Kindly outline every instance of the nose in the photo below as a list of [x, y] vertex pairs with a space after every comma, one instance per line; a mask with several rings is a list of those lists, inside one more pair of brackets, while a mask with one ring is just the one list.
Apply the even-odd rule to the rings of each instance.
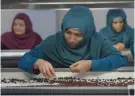
[[69, 41], [70, 43], [74, 43], [75, 41], [75, 36], [73, 35], [71, 35]]
[[19, 29], [19, 25], [16, 25], [15, 28], [18, 29]]
[[117, 25], [118, 28], [122, 26], [121, 25], [119, 22]]

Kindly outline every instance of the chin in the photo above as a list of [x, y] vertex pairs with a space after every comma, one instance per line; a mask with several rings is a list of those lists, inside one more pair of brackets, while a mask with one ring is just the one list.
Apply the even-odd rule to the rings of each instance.
[[21, 33], [17, 32], [15, 34], [19, 36], [24, 34], [25, 33]]
[[115, 32], [120, 33], [122, 31], [117, 31]]
[[73, 46], [69, 45], [70, 48], [75, 48], [77, 46]]
[[68, 46], [71, 48], [75, 48], [75, 46]]
[[115, 31], [119, 33], [123, 31], [121, 30], [117, 30], [118, 31]]

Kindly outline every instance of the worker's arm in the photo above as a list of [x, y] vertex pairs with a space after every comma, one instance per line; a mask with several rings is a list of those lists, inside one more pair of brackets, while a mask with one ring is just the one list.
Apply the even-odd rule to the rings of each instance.
[[55, 71], [52, 65], [48, 60], [47, 56], [46, 56], [44, 51], [46, 51], [44, 50], [48, 48], [46, 47], [50, 47], [44, 43], [44, 41], [42, 42], [34, 48], [28, 52], [23, 55], [25, 56], [22, 56], [20, 60], [18, 65], [19, 67], [20, 68], [27, 72], [37, 74], [42, 73], [42, 75], [48, 78], [56, 77], [55, 76]]
[[25, 71], [30, 72], [28, 73], [33, 73], [38, 74], [39, 73], [38, 70], [35, 70], [34, 67], [35, 62], [39, 59], [42, 59], [43, 57], [43, 53], [41, 49], [39, 48], [41, 47], [36, 47], [34, 48], [28, 52], [24, 54], [25, 55], [21, 57], [18, 64], [18, 67], [24, 70]]
[[127, 65], [127, 63], [125, 57], [121, 55], [120, 54], [109, 42], [110, 41], [105, 40], [105, 41], [102, 48], [101, 53], [101, 58], [94, 60], [92, 60], [92, 71], [108, 71], [119, 68], [119, 67]]
[[111, 70], [119, 68], [119, 67], [127, 65], [126, 62], [126, 61], [125, 57], [118, 55], [112, 55], [101, 59], [93, 60], [92, 61], [92, 71], [111, 71]]

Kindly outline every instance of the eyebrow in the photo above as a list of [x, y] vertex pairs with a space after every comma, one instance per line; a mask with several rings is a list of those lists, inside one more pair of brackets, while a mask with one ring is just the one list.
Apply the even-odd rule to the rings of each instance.
[[79, 34], [83, 35], [83, 33], [81, 31]]
[[[81, 32], [77, 33], [74, 34], [78, 34], [83, 35], [83, 33]], [[72, 32], [68, 29], [65, 31], [70, 32]]]
[[75, 35], [81, 35], [82, 36], [84, 34], [80, 33], [75, 33]]
[[70, 30], [66, 29], [65, 31], [72, 32]]

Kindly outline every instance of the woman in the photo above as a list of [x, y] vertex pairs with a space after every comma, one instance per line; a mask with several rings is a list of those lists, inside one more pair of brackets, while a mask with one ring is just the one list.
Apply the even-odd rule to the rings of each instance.
[[[110, 41], [117, 50], [122, 51], [125, 49], [130, 48], [134, 41], [134, 32], [133, 28], [130, 27], [127, 23], [126, 15], [124, 11], [121, 9], [110, 9], [107, 14], [107, 16], [106, 27], [102, 29], [101, 30], [100, 32]], [[129, 53], [130, 55], [130, 52]]]
[[20, 13], [16, 15], [13, 21], [12, 26], [12, 30], [11, 32], [7, 32], [3, 34], [2, 33], [1, 40], [1, 49], [30, 49], [34, 47], [39, 44], [42, 40], [40, 36], [37, 33], [33, 32], [32, 25], [32, 23], [29, 17], [29, 16], [24, 13]]
[[108, 43], [108, 41], [95, 31], [95, 26], [93, 17], [91, 12], [88, 8], [80, 6], [78, 6], [69, 10], [65, 16], [64, 16], [61, 27], [61, 31], [55, 34], [50, 36], [47, 38], [40, 44], [30, 51], [28, 52], [20, 59], [19, 63], [19, 67], [28, 72], [38, 74], [40, 72], [45, 76], [49, 78], [53, 77], [55, 76], [55, 72], [53, 67], [58, 68], [70, 68], [71, 73], [72, 72], [77, 72], [98, 71], [106, 71], [115, 69], [121, 66], [127, 65], [124, 57], [120, 55], [120, 54], [112, 45]]

